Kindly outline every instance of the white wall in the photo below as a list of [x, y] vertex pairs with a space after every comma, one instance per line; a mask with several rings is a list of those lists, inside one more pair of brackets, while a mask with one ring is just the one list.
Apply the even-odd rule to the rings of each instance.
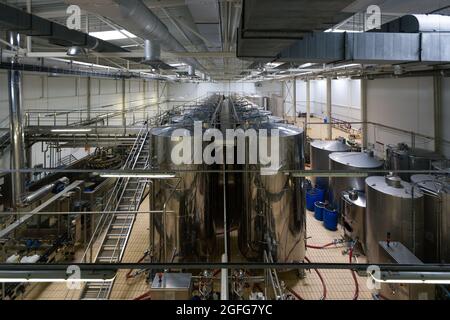
[[[367, 82], [367, 113], [368, 121], [382, 124], [396, 128], [430, 136], [434, 136], [433, 83], [433, 77], [417, 77], [413, 78], [383, 79], [372, 80]], [[368, 142], [376, 147], [378, 155], [384, 154], [385, 147], [389, 144], [396, 144], [402, 142], [411, 145], [411, 135], [384, 128], [369, 126], [368, 138]], [[425, 148], [433, 151], [434, 141], [416, 138], [415, 143], [416, 147]]]
[[192, 101], [198, 98], [204, 97], [211, 93], [217, 92], [230, 93], [238, 93], [244, 95], [257, 95], [270, 97], [273, 94], [281, 95], [282, 89], [282, 84], [278, 81], [265, 81], [263, 82], [237, 82], [197, 83], [170, 83], [169, 88], [169, 98], [174, 101], [185, 102]]
[[[361, 121], [361, 99], [360, 80], [342, 79], [332, 80], [332, 117], [341, 120], [351, 122], [357, 122]], [[310, 86], [311, 112], [315, 116], [324, 118], [326, 115], [326, 80], [312, 80]], [[306, 82], [298, 79], [297, 84], [297, 112], [306, 112]], [[355, 129], [359, 127], [358, 125], [354, 125]]]
[[[84, 77], [68, 76], [49, 76], [45, 74], [31, 73], [24, 73], [22, 81], [23, 91], [23, 99], [22, 112], [25, 116], [27, 111], [37, 110], [42, 112], [55, 111], [64, 111], [87, 110], [87, 89], [88, 79]], [[91, 78], [91, 109], [94, 115], [95, 110], [101, 113], [122, 109], [122, 80]], [[125, 81], [125, 104], [127, 109], [150, 104], [156, 102], [157, 81], [132, 80]], [[6, 71], [0, 71], [0, 121], [4, 120], [1, 125], [5, 128], [9, 126], [9, 101]], [[44, 160], [41, 150], [43, 147], [40, 143], [33, 146], [32, 165], [42, 164]], [[72, 154], [79, 158], [84, 156], [90, 151], [83, 149], [74, 149], [64, 148], [61, 153], [62, 157]], [[10, 168], [9, 150], [5, 150], [4, 154], [0, 156], [0, 168]], [[121, 124], [121, 118], [110, 122], [110, 124]], [[160, 91], [160, 101], [164, 101], [167, 97]], [[48, 119], [43, 125], [51, 125], [52, 121]], [[155, 114], [157, 109], [155, 105]]]

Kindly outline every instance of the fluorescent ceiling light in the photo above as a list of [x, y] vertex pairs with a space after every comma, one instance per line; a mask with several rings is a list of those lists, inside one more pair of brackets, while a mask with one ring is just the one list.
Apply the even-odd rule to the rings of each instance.
[[137, 38], [135, 35], [127, 31], [122, 29], [123, 30], [116, 30], [97, 32], [92, 32], [88, 34], [92, 36], [105, 41], [118, 40], [120, 40], [130, 38]]
[[184, 63], [171, 63], [173, 64], [168, 64], [171, 66], [176, 68], [178, 67], [182, 67], [187, 65]]
[[335, 29], [328, 29], [323, 32], [343, 33], [345, 32], [350, 33], [361, 33], [364, 31], [355, 30], [351, 30]]
[[450, 274], [446, 273], [436, 272], [438, 273], [428, 272], [381, 272], [381, 279], [376, 278], [373, 273], [371, 276], [374, 281], [381, 283], [386, 283], [409, 284], [450, 284]]
[[283, 62], [274, 62], [272, 63], [268, 63], [267, 62], [266, 67], [271, 68], [275, 68], [285, 63]]
[[101, 177], [108, 178], [138, 178], [159, 179], [169, 179], [174, 178], [177, 176], [174, 174], [151, 174], [135, 173], [137, 174], [129, 173], [119, 173], [115, 174], [114, 173], [110, 174], [100, 174]]
[[115, 279], [114, 278], [110, 279], [100, 279], [102, 278], [96, 279], [70, 279], [72, 278], [67, 279], [39, 278], [0, 278], [0, 283], [74, 283], [95, 282], [103, 282], [101, 283], [111, 282]]
[[51, 132], [58, 133], [79, 133], [90, 132], [93, 130], [91, 129], [74, 129], [66, 128], [64, 129], [52, 129]]

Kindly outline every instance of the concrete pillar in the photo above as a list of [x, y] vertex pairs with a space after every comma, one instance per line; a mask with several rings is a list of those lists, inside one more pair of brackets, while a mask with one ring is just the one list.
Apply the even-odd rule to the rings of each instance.
[[368, 149], [368, 125], [367, 120], [368, 122], [367, 115], [367, 79], [361, 79], [360, 82], [360, 96], [361, 102], [360, 100], [361, 108], [361, 122], [363, 122], [362, 127], [362, 145], [364, 149]]
[[[11, 146], [10, 150], [11, 154], [11, 170], [17, 170], [24, 169], [24, 157], [25, 147], [21, 108], [22, 104], [22, 76], [21, 71], [13, 69], [18, 62], [14, 56], [11, 61], [11, 68], [8, 72], [9, 109], [10, 113], [10, 132]], [[21, 197], [24, 190], [24, 175], [17, 171], [13, 171], [11, 179], [12, 183], [12, 204], [13, 208], [17, 208], [21, 203]], [[10, 44], [15, 47], [18, 47], [20, 43], [20, 34], [11, 31], [8, 35]]]
[[332, 138], [332, 88], [332, 79], [327, 77], [326, 82], [326, 116], [328, 121], [327, 130], [327, 139], [331, 140]]
[[442, 75], [434, 75], [434, 92], [433, 97], [434, 95], [434, 131], [435, 143], [434, 147], [436, 152], [442, 153], [443, 126], [442, 115]]

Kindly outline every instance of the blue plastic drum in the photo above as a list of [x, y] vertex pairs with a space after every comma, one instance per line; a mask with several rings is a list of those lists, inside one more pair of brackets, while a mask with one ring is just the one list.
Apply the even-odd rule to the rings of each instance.
[[338, 214], [336, 210], [329, 207], [325, 207], [323, 211], [323, 219], [324, 227], [328, 230], [333, 231], [337, 231], [338, 219]]
[[321, 221], [323, 221], [323, 212], [325, 208], [327, 205], [327, 203], [319, 201], [318, 201], [316, 202], [315, 203], [314, 216], [316, 220]]
[[307, 210], [312, 211], [314, 212], [315, 206], [315, 202], [324, 200], [324, 194], [323, 190], [317, 189], [311, 189], [306, 191], [306, 206]]

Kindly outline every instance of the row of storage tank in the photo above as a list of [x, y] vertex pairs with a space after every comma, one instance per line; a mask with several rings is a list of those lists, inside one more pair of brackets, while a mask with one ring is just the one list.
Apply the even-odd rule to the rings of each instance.
[[[327, 190], [329, 205], [337, 209], [345, 234], [362, 245], [370, 263], [379, 263], [379, 241], [399, 241], [425, 263], [450, 263], [450, 208], [449, 195], [450, 189], [448, 163], [435, 153], [419, 149], [410, 149], [406, 145], [390, 146], [387, 149], [385, 162], [375, 158], [373, 152], [353, 152], [344, 140], [323, 141], [319, 140], [311, 142], [311, 170], [338, 171], [349, 175], [339, 175], [329, 178], [317, 177], [314, 181], [317, 188]], [[393, 171], [384, 177], [378, 171]], [[414, 174], [414, 171], [421, 173], [428, 170], [427, 174]]]
[[[263, 261], [266, 254], [279, 262], [303, 261], [305, 254], [306, 225], [303, 187], [304, 179], [280, 172], [276, 174], [267, 175], [261, 174], [262, 165], [249, 162], [250, 149], [257, 141], [252, 142], [246, 137], [245, 154], [245, 161], [241, 163], [236, 158], [237, 145], [233, 146], [235, 160], [233, 164], [207, 164], [203, 161], [186, 164], [176, 165], [171, 159], [171, 153], [178, 141], [171, 136], [177, 130], [182, 129], [184, 136], [192, 147], [192, 159], [197, 157], [193, 135], [196, 121], [201, 121], [203, 135], [209, 129], [219, 129], [224, 135], [227, 129], [253, 129], [258, 133], [265, 128], [268, 134], [267, 139], [272, 139], [271, 130], [276, 129], [279, 133], [281, 170], [304, 170], [304, 137], [302, 129], [282, 123], [282, 119], [271, 116], [269, 111], [255, 106], [243, 100], [232, 101], [223, 97], [214, 97], [201, 105], [190, 107], [173, 116], [167, 125], [151, 130], [152, 170], [176, 172], [180, 180], [156, 180], [153, 186], [153, 210], [157, 211], [165, 208], [162, 213], [152, 214], [151, 242], [155, 250], [156, 257], [161, 261], [202, 261], [219, 262], [224, 251], [224, 240], [237, 236], [238, 252], [228, 242], [229, 258], [246, 260]], [[203, 142], [202, 151], [206, 149], [211, 142]]]

